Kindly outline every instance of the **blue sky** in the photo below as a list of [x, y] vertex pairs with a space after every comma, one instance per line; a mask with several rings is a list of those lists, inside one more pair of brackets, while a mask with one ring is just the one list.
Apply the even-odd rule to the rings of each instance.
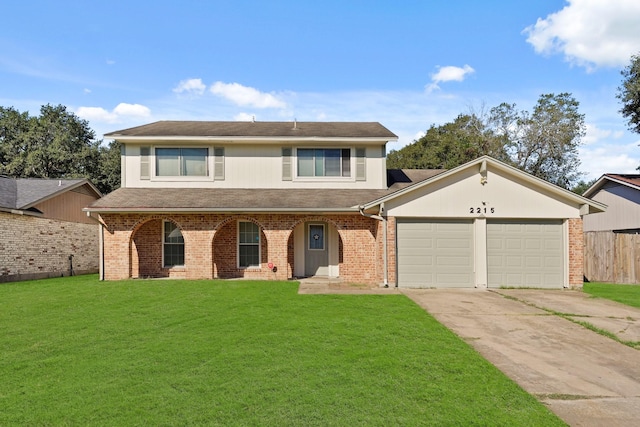
[[490, 108], [504, 102], [515, 103], [519, 109], [531, 111], [540, 94], [570, 92], [578, 101], [588, 127], [580, 153], [585, 179], [596, 178], [606, 172], [633, 173], [640, 162], [640, 135], [629, 132], [615, 96], [622, 79], [620, 71], [630, 63], [630, 55], [640, 53], [640, 4], [637, 0], [451, 1], [354, 0], [302, 1], [160, 1], [32, 1], [8, 0], [3, 3], [3, 23], [0, 27], [0, 105], [37, 115], [42, 104], [62, 104], [86, 120], [101, 138], [103, 133], [160, 120], [228, 120], [379, 121], [400, 137], [387, 148], [396, 150], [417, 138], [430, 126], [452, 121], [458, 114]]

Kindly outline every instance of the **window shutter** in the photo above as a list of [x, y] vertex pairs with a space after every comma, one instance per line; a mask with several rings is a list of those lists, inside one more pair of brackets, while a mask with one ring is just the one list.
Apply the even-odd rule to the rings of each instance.
[[140, 147], [140, 180], [150, 180], [150, 147], [146, 146], [144, 147]]
[[214, 180], [224, 180], [225, 176], [224, 163], [224, 147], [214, 147]]
[[282, 181], [292, 181], [292, 165], [291, 161], [292, 153], [292, 148], [282, 148]]
[[356, 148], [356, 181], [366, 181], [366, 148]]

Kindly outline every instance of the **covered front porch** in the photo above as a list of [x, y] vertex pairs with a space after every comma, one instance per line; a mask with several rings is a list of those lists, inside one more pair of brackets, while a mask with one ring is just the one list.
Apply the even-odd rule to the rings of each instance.
[[103, 278], [109, 280], [156, 277], [198, 279], [235, 278], [278, 280], [306, 277], [338, 278], [347, 282], [378, 284], [382, 282], [381, 222], [356, 214], [324, 215], [284, 214], [121, 214], [109, 213], [100, 215], [105, 227], [103, 235]]

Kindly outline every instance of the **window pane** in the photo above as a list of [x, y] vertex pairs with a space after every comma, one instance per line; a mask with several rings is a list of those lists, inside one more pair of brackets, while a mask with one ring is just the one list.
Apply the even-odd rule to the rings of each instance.
[[314, 149], [297, 149], [298, 169], [298, 176], [314, 176]]
[[182, 235], [179, 228], [173, 223], [167, 220], [164, 224], [164, 243], [184, 243]]
[[175, 266], [184, 265], [184, 244], [164, 244], [164, 266], [167, 267]]
[[320, 149], [316, 149], [314, 154], [315, 156], [315, 160], [314, 165], [315, 171], [314, 176], [324, 176], [324, 150]]
[[176, 225], [169, 221], [164, 221], [164, 228], [163, 244], [164, 266], [169, 267], [179, 265], [184, 265], [184, 240], [179, 228]]
[[309, 225], [309, 250], [324, 250], [324, 226], [319, 224], [317, 225]]
[[207, 148], [181, 148], [182, 160], [182, 175], [189, 176], [207, 176]]
[[239, 238], [241, 244], [259, 244], [259, 230], [257, 225], [251, 222], [239, 222]]
[[156, 148], [156, 176], [180, 176], [180, 164], [179, 159], [180, 153], [180, 149], [176, 148]]
[[345, 177], [349, 177], [350, 175], [350, 167], [351, 163], [350, 158], [350, 149], [342, 149], [342, 176]]
[[328, 149], [324, 150], [325, 158], [325, 176], [341, 176], [340, 169], [341, 165], [340, 158], [341, 150], [337, 149]]
[[239, 266], [242, 267], [259, 266], [259, 245], [243, 245], [239, 247]]

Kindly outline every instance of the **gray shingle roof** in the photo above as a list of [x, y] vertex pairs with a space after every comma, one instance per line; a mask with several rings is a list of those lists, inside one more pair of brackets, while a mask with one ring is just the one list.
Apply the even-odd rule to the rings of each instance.
[[333, 138], [337, 137], [360, 138], [385, 138], [390, 140], [399, 138], [378, 122], [252, 122], [230, 121], [160, 121], [136, 127], [116, 131], [105, 134], [105, 137], [113, 138], [124, 137], [165, 137], [169, 136], [184, 137], [265, 137], [301, 138], [318, 137]]
[[373, 190], [369, 189], [237, 189], [185, 188], [120, 188], [96, 201], [88, 208], [93, 211], [209, 211], [264, 211], [268, 212], [285, 211], [356, 211], [358, 206], [439, 174], [443, 170], [395, 170], [389, 172], [390, 185], [388, 189]]
[[[86, 179], [49, 179], [11, 178], [2, 176], [0, 179], [0, 208], [9, 209], [16, 209], [20, 210], [27, 209], [43, 200], [55, 195], [80, 186], [90, 182]], [[96, 189], [97, 195], [100, 196]]]
[[17, 187], [16, 180], [2, 176], [0, 176], [0, 208], [12, 209], [16, 209], [17, 191]]

